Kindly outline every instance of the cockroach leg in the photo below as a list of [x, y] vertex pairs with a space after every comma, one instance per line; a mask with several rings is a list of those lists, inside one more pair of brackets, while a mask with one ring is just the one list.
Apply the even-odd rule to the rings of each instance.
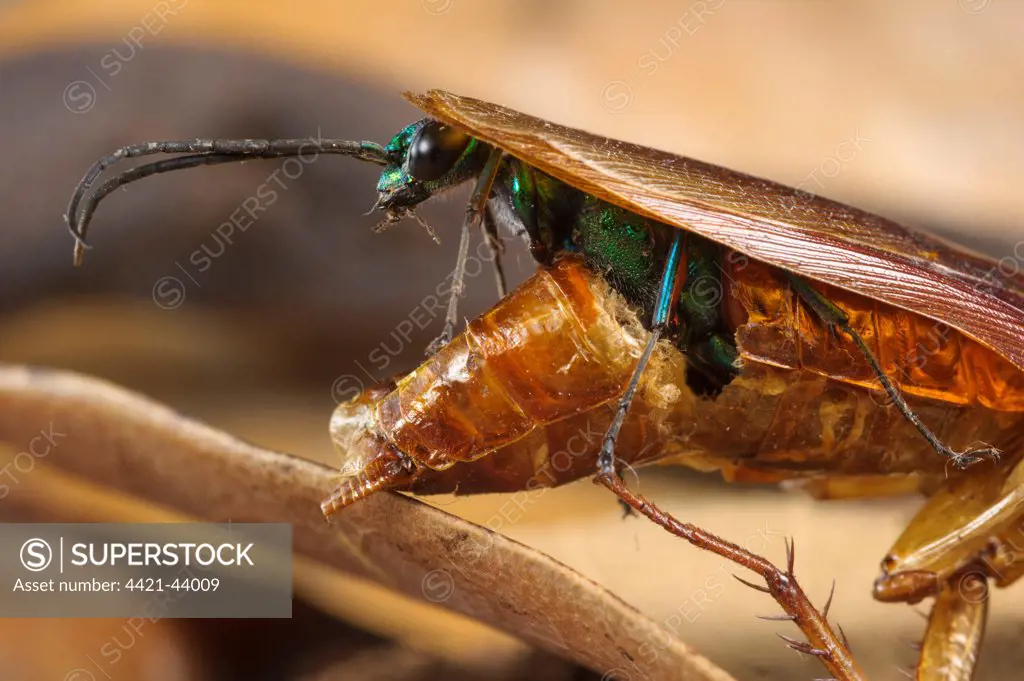
[[[946, 582], [967, 565], [983, 559], [987, 563], [999, 538], [1020, 531], [1020, 524], [1024, 517], [1024, 483], [1013, 484], [1024, 472], [1024, 463], [1002, 463], [994, 470], [987, 467], [974, 468], [946, 481], [929, 499], [913, 518], [882, 561], [882, 574], [876, 581], [874, 589], [875, 598], [882, 601], [915, 603], [927, 597], [936, 595]], [[988, 572], [998, 577], [994, 568]]]
[[875, 582], [875, 596], [878, 600], [915, 602], [933, 595], [936, 600], [929, 617], [916, 678], [922, 681], [966, 681], [970, 679], [984, 631], [990, 582], [1003, 587], [1023, 575], [1019, 553], [1013, 549], [1013, 540], [1019, 535], [1024, 514], [1024, 485], [1020, 482], [1024, 464], [1001, 463], [996, 470], [974, 469], [947, 481], [929, 499], [897, 540], [883, 562], [883, 573]]
[[643, 497], [630, 491], [621, 477], [614, 473], [598, 473], [595, 481], [605, 486], [631, 507], [672, 534], [682, 538], [695, 546], [726, 558], [760, 575], [765, 581], [767, 588], [749, 584], [754, 588], [769, 593], [784, 610], [788, 619], [792, 620], [809, 639], [806, 643], [784, 638], [793, 649], [816, 656], [837, 681], [861, 681], [866, 678], [846, 646], [833, 631], [826, 619], [811, 603], [796, 580], [793, 571], [793, 550], [787, 541], [787, 570], [780, 570], [767, 560], [694, 525], [681, 522]]
[[499, 299], [504, 298], [507, 292], [507, 284], [503, 264], [501, 259], [505, 249], [504, 244], [499, 234], [496, 220], [489, 203], [485, 205], [483, 219], [484, 233], [494, 271], [497, 294]]
[[987, 575], [972, 566], [945, 583], [936, 597], [920, 649], [916, 680], [921, 681], [971, 681], [984, 633], [988, 607], [988, 580]]
[[428, 347], [426, 353], [429, 357], [451, 341], [458, 318], [457, 312], [459, 300], [463, 294], [465, 273], [468, 256], [470, 235], [473, 229], [477, 227], [483, 218], [490, 195], [491, 188], [499, 170], [502, 151], [496, 146], [491, 152], [483, 169], [477, 179], [469, 202], [468, 202], [460, 236], [459, 249], [455, 268], [452, 274], [451, 289], [442, 333]]
[[[1000, 536], [992, 540], [985, 561], [987, 571], [997, 586], [1002, 587], [1008, 586], [1024, 576], [1024, 562], [1020, 549], [1020, 538], [1024, 528], [1020, 524], [1016, 524]], [[1017, 535], [1011, 539], [1006, 535], [1012, 534]]]
[[961, 452], [956, 452], [942, 442], [921, 420], [910, 407], [882, 368], [879, 362], [860, 334], [851, 326], [848, 315], [840, 309], [814, 288], [803, 278], [791, 273], [786, 273], [799, 296], [821, 319], [831, 330], [838, 329], [849, 335], [866, 359], [885, 392], [906, 420], [912, 424], [938, 453], [949, 460], [959, 469], [963, 469], [986, 458], [997, 460], [1001, 453], [998, 449], [986, 446], [973, 447]]

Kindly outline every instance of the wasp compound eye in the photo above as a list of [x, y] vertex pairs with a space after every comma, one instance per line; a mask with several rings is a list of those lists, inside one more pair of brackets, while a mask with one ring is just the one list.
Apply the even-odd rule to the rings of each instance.
[[410, 146], [408, 160], [407, 173], [414, 179], [421, 182], [436, 180], [442, 177], [452, 169], [466, 148], [471, 139], [469, 135], [454, 128], [432, 121], [425, 124], [418, 133]]

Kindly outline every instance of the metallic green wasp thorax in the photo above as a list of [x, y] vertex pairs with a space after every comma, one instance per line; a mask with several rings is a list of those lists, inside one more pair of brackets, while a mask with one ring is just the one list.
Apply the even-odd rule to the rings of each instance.
[[[507, 223], [518, 219], [518, 230], [525, 232], [535, 256], [542, 264], [562, 252], [577, 252], [639, 311], [644, 324], [651, 319], [669, 247], [678, 229], [646, 218], [582, 192], [510, 156], [505, 160], [492, 202]], [[724, 288], [720, 263], [725, 254], [720, 246], [693, 234], [687, 234], [680, 296], [670, 335], [687, 355], [703, 390], [715, 391], [734, 377], [736, 351], [733, 337], [735, 329], [728, 328], [722, 312]]]

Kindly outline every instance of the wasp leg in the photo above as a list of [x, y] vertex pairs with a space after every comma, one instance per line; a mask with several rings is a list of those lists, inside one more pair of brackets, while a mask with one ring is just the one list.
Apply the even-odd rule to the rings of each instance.
[[907, 421], [913, 425], [936, 451], [962, 469], [985, 458], [998, 459], [1000, 451], [991, 447], [971, 448], [962, 452], [954, 451], [943, 443], [920, 419], [911, 409], [889, 377], [885, 373], [876, 357], [862, 337], [850, 324], [848, 315], [811, 286], [806, 280], [790, 273], [788, 275], [796, 291], [803, 301], [832, 329], [838, 329], [849, 335], [866, 359], [885, 392]]
[[489, 203], [485, 207], [483, 219], [484, 231], [489, 253], [492, 259], [495, 277], [496, 288], [499, 299], [504, 298], [507, 292], [507, 284], [503, 264], [501, 258], [505, 248], [504, 244], [499, 234], [496, 220]]
[[988, 607], [988, 579], [984, 573], [969, 569], [944, 584], [937, 596], [930, 614], [924, 638], [921, 645], [916, 677], [917, 681], [971, 681], [984, 633]]
[[700, 548], [724, 557], [760, 575], [765, 581], [767, 588], [749, 584], [753, 588], [770, 593], [787, 614], [778, 618], [793, 621], [807, 637], [808, 641], [804, 643], [783, 637], [794, 649], [816, 656], [837, 681], [859, 681], [866, 678], [845, 645], [831, 628], [825, 616], [814, 607], [796, 580], [793, 571], [793, 551], [787, 544], [787, 569], [782, 571], [766, 559], [691, 524], [681, 522], [640, 496], [631, 492], [616, 472], [598, 474], [596, 481], [609, 489], [628, 505], [666, 530]]
[[680, 272], [683, 232], [679, 229], [675, 235], [667, 257], [652, 320], [652, 331], [627, 387], [620, 400], [615, 416], [602, 441], [602, 448], [598, 457], [598, 469], [601, 474], [615, 474], [614, 448], [616, 439], [625, 419], [643, 373], [664, 330], [668, 323], [672, 309], [680, 294]]
[[452, 280], [445, 320], [442, 332], [428, 347], [426, 354], [431, 356], [451, 341], [457, 321], [458, 302], [464, 291], [464, 280], [469, 247], [470, 234], [480, 223], [483, 218], [493, 183], [498, 172], [502, 153], [500, 149], [494, 148], [491, 152], [485, 165], [478, 178], [466, 210], [460, 235], [459, 249], [455, 268], [452, 274]]

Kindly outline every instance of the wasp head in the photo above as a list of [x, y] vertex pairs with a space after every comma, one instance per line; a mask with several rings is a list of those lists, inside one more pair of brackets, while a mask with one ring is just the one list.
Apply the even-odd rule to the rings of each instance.
[[427, 117], [408, 126], [392, 138], [385, 148], [389, 161], [381, 175], [377, 186], [378, 198], [374, 208], [394, 213], [400, 213], [417, 205], [434, 195], [474, 177], [481, 171], [488, 155], [488, 147], [463, 131]]

